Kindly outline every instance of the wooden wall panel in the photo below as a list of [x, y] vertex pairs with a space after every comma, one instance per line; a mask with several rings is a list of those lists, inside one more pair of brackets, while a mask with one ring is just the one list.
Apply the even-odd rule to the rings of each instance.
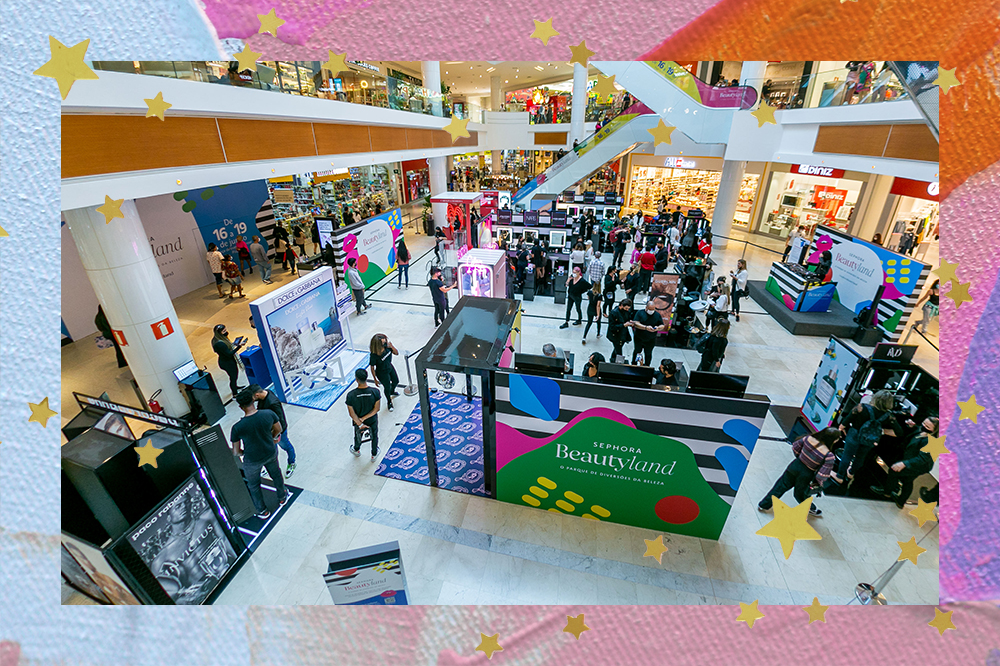
[[827, 153], [878, 156], [883, 154], [890, 129], [890, 125], [874, 125], [856, 126], [827, 125], [819, 127], [814, 146], [814, 152]]
[[325, 123], [312, 123], [315, 134], [317, 150], [319, 155], [336, 154], [361, 153], [371, 151], [371, 139], [369, 133], [369, 127], [365, 125], [356, 125]]
[[[435, 148], [443, 148], [453, 146], [451, 135], [443, 130], [432, 130], [430, 134], [432, 141], [432, 146]], [[455, 145], [460, 140], [465, 137], [460, 137], [456, 140]]]
[[[470, 137], [462, 137], [456, 140], [454, 144], [456, 146], [468, 146], [475, 147], [479, 145], [478, 136], [478, 132], [474, 131], [470, 131]], [[448, 138], [449, 142], [447, 145], [451, 145], [450, 142], [450, 135]]]
[[290, 122], [220, 118], [218, 121], [228, 161], [233, 162], [313, 156], [317, 155], [311, 123], [305, 122]]
[[62, 115], [62, 179], [100, 174], [221, 163], [225, 161], [214, 118], [171, 117], [164, 121], [133, 116]]
[[886, 147], [884, 156], [888, 158], [927, 161], [935, 162], [939, 161], [939, 144], [925, 124], [907, 124], [903, 125], [893, 125]]
[[536, 145], [554, 145], [565, 146], [567, 142], [568, 132], [536, 132], [534, 135]]
[[406, 139], [406, 149], [426, 149], [434, 147], [434, 141], [433, 134], [440, 130], [410, 129], [405, 129]]
[[370, 126], [370, 130], [371, 150], [375, 152], [395, 150], [399, 150], [406, 145], [406, 129], [402, 128]]

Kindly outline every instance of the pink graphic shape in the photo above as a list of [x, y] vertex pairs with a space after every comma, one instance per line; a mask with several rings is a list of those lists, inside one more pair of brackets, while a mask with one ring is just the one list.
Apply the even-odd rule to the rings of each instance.
[[634, 429], [635, 425], [629, 418], [613, 410], [605, 408], [594, 408], [581, 413], [557, 432], [549, 437], [537, 439], [523, 434], [512, 427], [502, 423], [497, 422], [497, 471], [501, 469], [507, 464], [515, 459], [555, 440], [578, 423], [588, 418], [604, 418], [627, 426]]

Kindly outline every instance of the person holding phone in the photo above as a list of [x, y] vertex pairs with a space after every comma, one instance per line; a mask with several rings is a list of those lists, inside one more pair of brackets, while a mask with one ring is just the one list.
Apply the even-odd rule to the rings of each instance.
[[447, 292], [455, 288], [457, 283], [446, 287], [442, 278], [442, 271], [440, 267], [433, 267], [431, 273], [431, 278], [428, 283], [434, 305], [434, 314], [435, 326], [439, 326], [448, 315], [449, 309]]
[[239, 365], [237, 358], [237, 354], [246, 341], [241, 337], [234, 342], [229, 340], [227, 328], [224, 324], [219, 324], [214, 327], [212, 348], [218, 356], [219, 367], [229, 376], [229, 385], [234, 399], [243, 387], [238, 387]]
[[380, 333], [373, 336], [370, 342], [370, 364], [374, 385], [383, 388], [389, 412], [393, 411], [392, 397], [398, 397], [396, 390], [399, 384], [398, 376], [392, 364], [392, 355], [399, 355], [397, 350], [385, 334]]

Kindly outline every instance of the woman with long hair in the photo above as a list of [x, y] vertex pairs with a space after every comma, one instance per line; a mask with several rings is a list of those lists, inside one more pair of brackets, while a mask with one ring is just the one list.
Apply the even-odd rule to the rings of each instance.
[[396, 247], [396, 254], [398, 277], [398, 289], [403, 288], [404, 274], [406, 286], [408, 290], [408, 272], [411, 255], [406, 245], [404, 236], [401, 234]]
[[604, 297], [602, 293], [601, 284], [596, 280], [587, 294], [588, 301], [587, 312], [588, 320], [584, 332], [582, 344], [586, 346], [586, 339], [590, 329], [596, 317], [597, 329], [597, 337], [599, 340], [601, 336], [602, 314], [602, 305]]
[[624, 285], [626, 298], [633, 302], [640, 289], [642, 278], [640, 271], [641, 265], [637, 263], [633, 263], [627, 275], [624, 279]]
[[613, 265], [608, 267], [604, 280], [603, 287], [604, 314], [608, 318], [615, 303], [615, 297], [616, 291], [620, 283], [618, 277], [618, 271]]
[[238, 387], [239, 365], [236, 355], [243, 344], [235, 345], [229, 340], [227, 327], [223, 324], [219, 324], [214, 327], [212, 347], [218, 357], [219, 366], [229, 377], [229, 384], [233, 399], [243, 387]]
[[722, 318], [726, 318], [729, 310], [730, 294], [730, 286], [720, 277], [719, 289], [718, 294], [713, 298], [711, 298], [706, 313], [706, 320], [710, 323]]
[[701, 360], [698, 371], [719, 373], [728, 343], [728, 333], [731, 325], [727, 318], [721, 318], [716, 321], [711, 332], [703, 341], [699, 341], [697, 349], [701, 354]]
[[731, 297], [732, 301], [732, 310], [735, 315], [735, 320], [740, 322], [740, 300], [748, 295], [747, 287], [748, 277], [748, 273], [747, 262], [742, 258], [737, 261], [737, 267], [735, 272], [730, 272], [732, 283]]
[[[811, 435], [807, 435], [795, 441], [792, 446], [792, 451], [795, 458], [770, 490], [758, 504], [758, 510], [762, 512], [771, 511], [774, 498], [781, 498], [789, 489], [793, 489], [793, 493], [796, 503], [801, 504], [810, 495], [810, 487], [819, 488], [824, 484], [832, 469], [836, 459], [833, 448], [842, 435], [838, 428], [830, 427]], [[822, 516], [822, 511], [814, 504], [810, 504], [809, 515], [817, 517]]]
[[398, 397], [396, 390], [399, 384], [398, 376], [392, 364], [392, 355], [399, 355], [397, 350], [385, 334], [377, 333], [370, 340], [370, 358], [371, 374], [376, 387], [381, 387], [385, 395], [389, 412], [393, 411], [392, 397]]
[[836, 483], [843, 483], [846, 479], [853, 478], [864, 465], [869, 453], [879, 442], [891, 425], [888, 421], [895, 406], [895, 397], [891, 391], [883, 389], [873, 395], [869, 404], [859, 404], [839, 427], [845, 433], [844, 447], [839, 466], [830, 476]]

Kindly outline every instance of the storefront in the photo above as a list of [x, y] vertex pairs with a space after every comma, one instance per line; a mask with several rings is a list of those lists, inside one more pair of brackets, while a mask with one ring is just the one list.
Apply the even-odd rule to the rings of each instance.
[[939, 233], [940, 214], [938, 199], [939, 186], [937, 182], [926, 182], [897, 177], [893, 183], [889, 194], [896, 195], [894, 209], [890, 218], [893, 222], [884, 237], [886, 247], [914, 257], [922, 260], [932, 248], [936, 249]]
[[752, 231], [780, 238], [786, 238], [794, 227], [802, 225], [810, 235], [818, 225], [847, 231], [864, 187], [869, 179], [869, 174], [847, 171], [821, 165], [800, 165], [772, 164], [769, 173], [765, 175], [765, 194], [761, 197]]
[[408, 203], [430, 194], [429, 175], [429, 167], [426, 159], [419, 159], [417, 160], [410, 160], [401, 162], [401, 168], [403, 179], [404, 201]]
[[[670, 208], [679, 204], [683, 209], [698, 208], [703, 209], [707, 218], [711, 220], [719, 187], [724, 160], [720, 158], [663, 156], [632, 154], [629, 161], [626, 206], [627, 213], [639, 210], [656, 213], [658, 201], [664, 196], [668, 199]], [[735, 225], [744, 229], [748, 227], [758, 192], [764, 167], [763, 163], [751, 162], [747, 164], [734, 217]]]

